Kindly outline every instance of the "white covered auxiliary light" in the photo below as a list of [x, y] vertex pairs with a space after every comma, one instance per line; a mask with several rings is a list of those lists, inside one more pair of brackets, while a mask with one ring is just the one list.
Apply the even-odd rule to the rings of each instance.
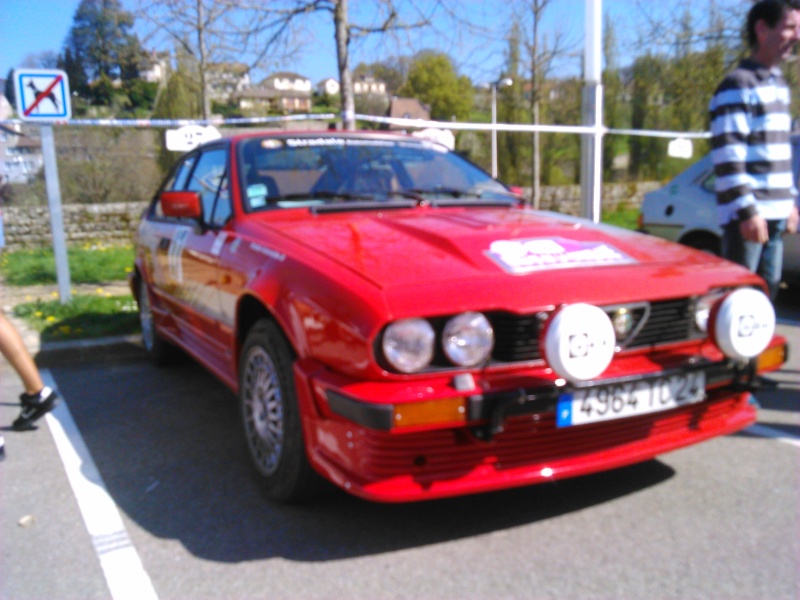
[[712, 310], [710, 322], [712, 339], [727, 357], [738, 359], [750, 359], [760, 354], [768, 345], [774, 334], [776, 321], [775, 312], [771, 302], [763, 292], [748, 288], [744, 288], [733, 291], [723, 298]]
[[564, 306], [555, 312], [548, 321], [544, 336], [544, 354], [548, 364], [558, 375], [571, 382], [587, 381], [596, 378], [604, 372], [611, 362], [615, 350], [616, 338], [612, 324], [606, 313], [597, 306], [581, 303]]

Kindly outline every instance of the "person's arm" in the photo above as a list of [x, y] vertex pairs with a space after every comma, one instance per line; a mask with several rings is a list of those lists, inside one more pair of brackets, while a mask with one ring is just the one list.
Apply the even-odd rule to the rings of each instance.
[[748, 92], [735, 77], [729, 77], [724, 80], [711, 100], [709, 108], [712, 139], [712, 157], [716, 176], [715, 191], [723, 222], [746, 219], [757, 214], [756, 200], [752, 190], [752, 179], [747, 171], [748, 139], [751, 132], [749, 108], [750, 102], [746, 97]]

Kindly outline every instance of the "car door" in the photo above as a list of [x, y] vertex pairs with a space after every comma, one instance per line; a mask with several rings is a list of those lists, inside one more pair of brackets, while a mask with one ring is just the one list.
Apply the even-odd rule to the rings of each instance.
[[227, 220], [224, 207], [229, 205], [227, 166], [228, 150], [225, 144], [206, 148], [199, 152], [192, 170], [183, 187], [184, 191], [193, 191], [199, 195], [202, 207], [201, 221], [179, 227], [174, 233], [168, 253], [169, 270], [176, 289], [176, 309], [180, 315], [185, 337], [193, 352], [213, 368], [217, 368], [225, 349], [220, 345], [219, 318], [218, 261], [220, 244], [224, 241], [226, 234], [220, 230]]

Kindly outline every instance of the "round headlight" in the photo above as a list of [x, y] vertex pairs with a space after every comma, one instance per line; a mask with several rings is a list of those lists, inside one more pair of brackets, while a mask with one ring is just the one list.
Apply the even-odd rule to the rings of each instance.
[[494, 338], [492, 326], [483, 314], [475, 312], [467, 312], [454, 317], [447, 322], [443, 332], [442, 344], [445, 355], [457, 366], [469, 367], [477, 365], [485, 361], [492, 351]]
[[602, 374], [612, 361], [615, 350], [615, 332], [609, 316], [601, 309], [595, 306], [580, 303], [565, 306], [555, 312], [546, 324], [543, 339], [543, 347], [545, 358], [555, 373], [571, 382], [587, 381], [595, 378]]
[[710, 331], [712, 338], [725, 355], [731, 358], [744, 360], [757, 356], [767, 347], [774, 333], [776, 318], [772, 304], [765, 294], [754, 289], [742, 288], [731, 293], [715, 305], [711, 312], [710, 323]]
[[725, 293], [726, 292], [718, 291], [706, 295], [698, 299], [695, 305], [694, 316], [695, 325], [698, 330], [704, 333], [708, 333], [708, 321], [710, 316], [711, 310], [716, 303], [724, 297]]
[[413, 373], [426, 368], [432, 360], [434, 355], [435, 333], [429, 322], [423, 319], [413, 318], [398, 321], [389, 325], [385, 330], [382, 341], [382, 347], [384, 355], [389, 364], [400, 372]]

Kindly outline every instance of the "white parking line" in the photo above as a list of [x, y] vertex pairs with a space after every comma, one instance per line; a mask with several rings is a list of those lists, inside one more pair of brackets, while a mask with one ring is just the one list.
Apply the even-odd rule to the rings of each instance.
[[758, 424], [754, 424], [746, 429], [745, 431], [757, 436], [762, 437], [769, 438], [798, 447], [800, 447], [800, 438], [787, 433], [781, 430]]
[[[85, 524], [91, 538], [113, 600], [157, 600], [157, 595], [127, 532], [116, 505], [110, 496], [99, 472], [67, 406], [66, 399], [62, 396], [62, 401], [46, 418], [49, 427], [80, 509]], [[42, 370], [42, 376], [46, 384], [56, 390], [56, 382], [48, 370]]]

